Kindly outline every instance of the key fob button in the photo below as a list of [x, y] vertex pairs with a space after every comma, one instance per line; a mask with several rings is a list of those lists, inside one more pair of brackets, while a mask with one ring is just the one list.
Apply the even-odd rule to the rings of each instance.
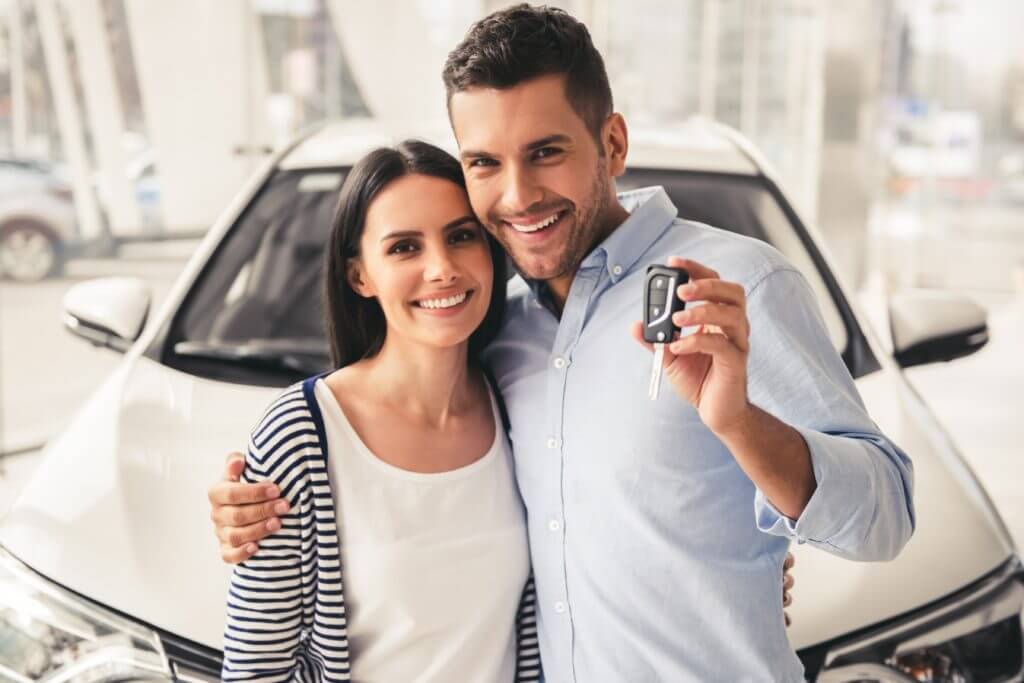
[[663, 306], [667, 300], [668, 294], [666, 289], [662, 289], [658, 290], [652, 289], [649, 294], [648, 301], [649, 305], [658, 305]]

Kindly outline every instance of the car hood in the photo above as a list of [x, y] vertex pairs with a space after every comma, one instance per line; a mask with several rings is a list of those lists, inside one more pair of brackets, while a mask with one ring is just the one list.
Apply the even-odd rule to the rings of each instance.
[[864, 563], [845, 560], [806, 545], [793, 546], [795, 558], [793, 604], [788, 610], [794, 622], [788, 633], [793, 646], [798, 649], [827, 641], [856, 630], [908, 612], [950, 594], [1003, 564], [1015, 549], [1009, 533], [988, 496], [947, 435], [922, 400], [907, 383], [898, 369], [886, 368], [858, 380], [857, 385], [870, 414], [882, 431], [910, 456], [914, 464], [914, 496], [916, 523], [914, 534], [898, 557], [892, 561]]
[[128, 358], [92, 396], [60, 436], [48, 443], [36, 470], [0, 525], [0, 544], [39, 573], [83, 595], [166, 631], [220, 649], [230, 568], [220, 561], [218, 544], [212, 532], [206, 488], [222, 478], [225, 455], [232, 451], [245, 451], [250, 429], [280, 390], [206, 380], [173, 370], [144, 357]]
[[[211, 527], [206, 490], [221, 477], [225, 453], [244, 449], [250, 428], [279, 390], [205, 380], [172, 370], [143, 357], [132, 356], [100, 387], [62, 435], [48, 445], [37, 470], [0, 526], [0, 543], [41, 574], [88, 597], [166, 631], [220, 649], [229, 569], [222, 563]], [[915, 461], [916, 534], [898, 559], [885, 563], [859, 563], [842, 560], [804, 546], [797, 548], [796, 580], [790, 637], [796, 649], [815, 644], [914, 609], [961, 588], [1002, 563], [1014, 549], [1008, 535], [986, 495], [932, 417], [896, 371], [885, 370], [858, 382], [874, 419]]]

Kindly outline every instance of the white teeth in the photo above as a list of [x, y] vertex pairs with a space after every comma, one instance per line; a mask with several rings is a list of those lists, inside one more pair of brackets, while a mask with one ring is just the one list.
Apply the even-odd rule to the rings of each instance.
[[418, 302], [420, 307], [431, 309], [440, 309], [453, 307], [463, 302], [467, 297], [467, 291], [460, 294], [446, 298], [422, 300]]
[[522, 225], [514, 223], [510, 223], [516, 231], [527, 233], [534, 232], [549, 226], [557, 220], [559, 213], [556, 213], [537, 223], [529, 225]]

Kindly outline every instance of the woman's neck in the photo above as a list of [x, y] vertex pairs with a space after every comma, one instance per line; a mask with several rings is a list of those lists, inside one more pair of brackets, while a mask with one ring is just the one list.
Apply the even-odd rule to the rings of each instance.
[[417, 420], [441, 429], [445, 427], [451, 417], [465, 414], [478, 397], [474, 389], [473, 378], [468, 369], [468, 344], [464, 343], [454, 347], [439, 349], [416, 344], [388, 343], [386, 340], [381, 350], [375, 357], [360, 362], [368, 390], [372, 396]]

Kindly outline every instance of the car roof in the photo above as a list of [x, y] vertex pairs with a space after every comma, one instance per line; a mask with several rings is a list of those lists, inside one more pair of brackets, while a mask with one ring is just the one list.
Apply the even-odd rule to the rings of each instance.
[[[757, 160], [737, 141], [739, 135], [725, 126], [700, 117], [693, 117], [676, 125], [652, 127], [629, 127], [629, 167], [714, 172], [756, 176], [760, 171]], [[307, 169], [353, 165], [362, 155], [376, 147], [393, 145], [402, 139], [417, 138], [432, 142], [455, 154], [456, 143], [446, 120], [413, 128], [391, 125], [372, 119], [347, 119], [326, 123], [297, 143], [279, 162], [279, 167], [285, 169]]]

